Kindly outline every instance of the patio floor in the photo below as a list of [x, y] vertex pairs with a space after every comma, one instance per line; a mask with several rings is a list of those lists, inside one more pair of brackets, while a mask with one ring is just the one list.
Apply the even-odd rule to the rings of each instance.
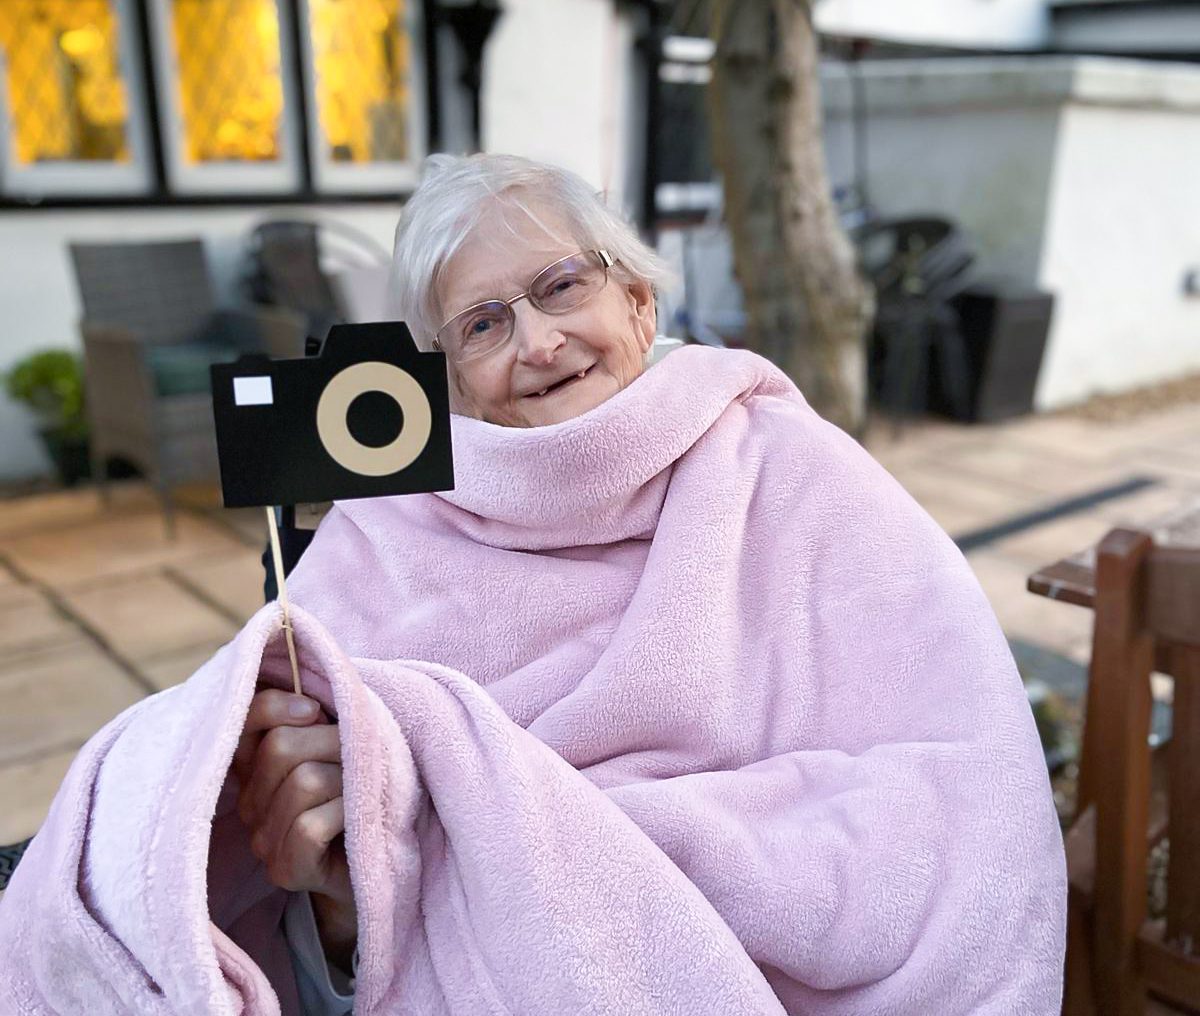
[[[141, 697], [186, 678], [262, 603], [261, 553], [266, 533], [261, 510], [225, 511], [211, 489], [185, 493], [175, 541], [167, 540], [155, 499], [143, 484], [118, 485], [107, 509], [90, 488], [0, 501], [0, 805], [0, 844], [20, 840], [35, 831], [79, 746], [108, 719]], [[1114, 525], [1146, 523], [1200, 496], [1200, 403], [1147, 412], [1119, 423], [1100, 423], [1075, 415], [1032, 416], [1001, 425], [970, 427], [932, 420], [908, 427], [897, 441], [886, 426], [873, 430], [866, 445], [949, 533], [971, 545], [967, 556], [1006, 631], [1025, 676], [1044, 681], [1075, 701], [1082, 691], [1091, 633], [1090, 612], [1027, 594], [1025, 579], [1034, 568], [1094, 542]], [[1085, 506], [1031, 523], [1024, 516], [1082, 497]], [[1105, 491], [1139, 477], [1147, 482], [1135, 492], [1105, 497]], [[1169, 681], [1157, 690], [1168, 697]]]

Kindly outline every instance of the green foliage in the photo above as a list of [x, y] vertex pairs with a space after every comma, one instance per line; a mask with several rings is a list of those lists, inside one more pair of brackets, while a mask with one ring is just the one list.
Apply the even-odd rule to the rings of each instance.
[[5, 388], [10, 397], [29, 406], [37, 418], [41, 428], [64, 438], [86, 438], [87, 424], [84, 412], [84, 385], [82, 360], [75, 353], [64, 350], [45, 350], [30, 355], [16, 363], [4, 377]]

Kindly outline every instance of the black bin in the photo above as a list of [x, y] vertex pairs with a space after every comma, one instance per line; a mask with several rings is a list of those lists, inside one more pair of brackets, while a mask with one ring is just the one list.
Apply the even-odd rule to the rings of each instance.
[[1053, 309], [1053, 295], [1009, 282], [980, 282], [970, 286], [951, 300], [959, 320], [968, 376], [965, 409], [956, 412], [942, 385], [942, 372], [934, 370], [930, 396], [930, 408], [938, 413], [971, 422], [994, 422], [1029, 413], [1032, 409], [1034, 393], [1043, 357]]

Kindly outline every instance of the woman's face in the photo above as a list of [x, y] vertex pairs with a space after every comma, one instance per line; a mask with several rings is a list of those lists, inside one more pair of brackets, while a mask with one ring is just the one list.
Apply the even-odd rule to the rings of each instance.
[[[463, 363], [450, 362], [452, 410], [459, 413], [504, 426], [533, 427], [561, 422], [589, 411], [631, 383], [641, 373], [657, 327], [652, 291], [645, 282], [625, 283], [620, 267], [610, 270], [607, 285], [588, 302], [564, 315], [545, 315], [524, 298], [511, 306], [515, 316], [513, 333], [508, 342], [486, 356]], [[577, 252], [579, 246], [552, 236], [548, 229], [562, 238], [570, 235], [565, 223], [537, 210], [547, 229], [517, 209], [492, 208], [445, 267], [436, 292], [442, 321], [477, 303], [493, 299], [507, 299], [526, 291], [537, 274], [550, 263]], [[555, 388], [562, 380], [583, 375]]]

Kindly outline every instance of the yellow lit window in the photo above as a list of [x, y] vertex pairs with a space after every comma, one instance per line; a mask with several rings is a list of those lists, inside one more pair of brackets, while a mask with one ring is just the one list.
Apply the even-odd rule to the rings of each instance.
[[114, 0], [0, 0], [0, 45], [5, 57], [12, 134], [11, 145], [17, 165], [70, 161], [130, 162], [126, 91], [119, 64], [117, 19]]
[[310, 34], [314, 56], [316, 101], [321, 135], [327, 158], [336, 163], [364, 163], [398, 161], [409, 159], [408, 120], [410, 113], [410, 39], [405, 19], [405, 0], [308, 0]]
[[279, 156], [283, 108], [278, 10], [274, 0], [172, 0], [172, 26], [179, 75], [178, 88], [186, 158], [191, 163], [275, 161]]

